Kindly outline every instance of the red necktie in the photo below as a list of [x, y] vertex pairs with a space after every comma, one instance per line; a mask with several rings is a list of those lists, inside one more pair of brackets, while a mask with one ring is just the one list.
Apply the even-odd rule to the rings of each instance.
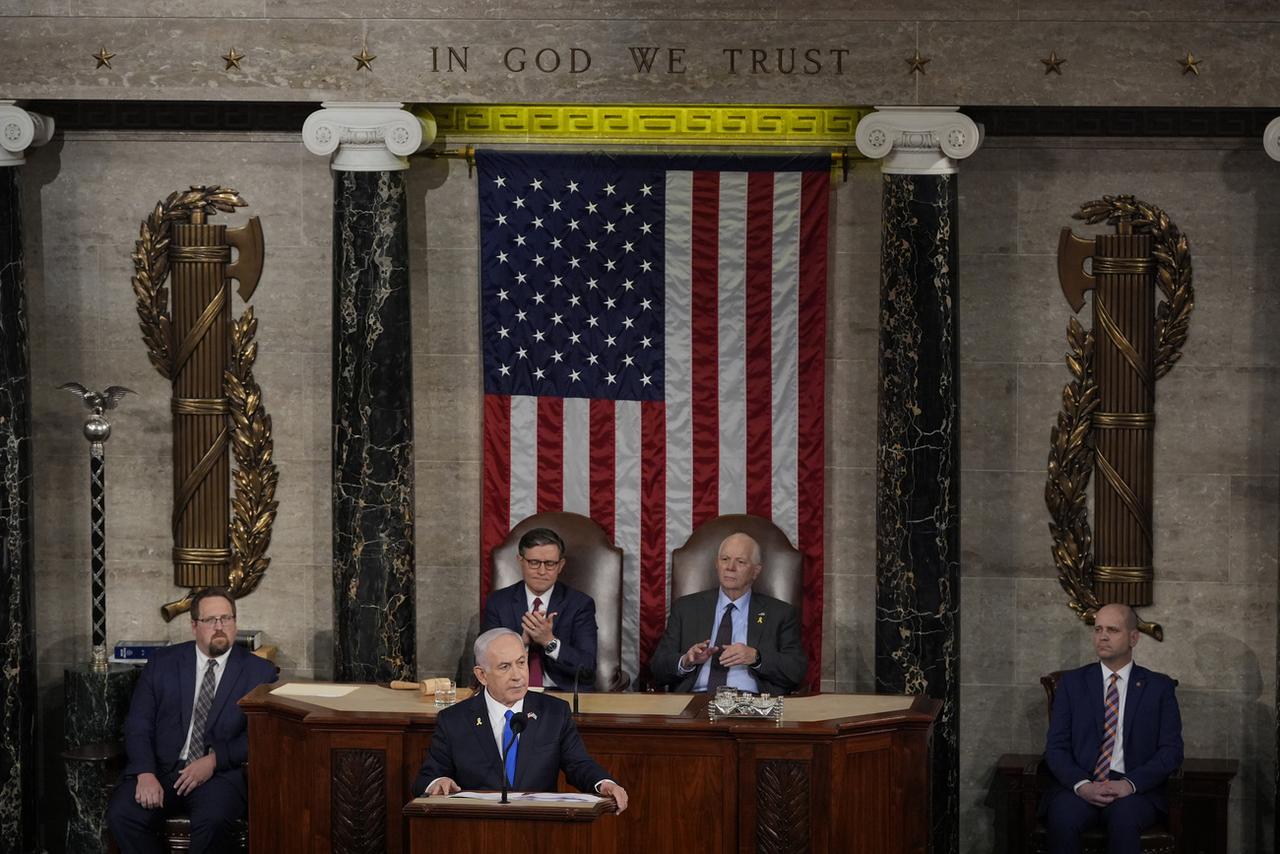
[[[529, 673], [529, 685], [532, 687], [543, 687], [543, 679], [542, 653], [539, 651], [530, 650], [528, 665]], [[542, 601], [539, 596], [534, 598], [533, 605], [533, 611], [537, 612], [541, 609]]]

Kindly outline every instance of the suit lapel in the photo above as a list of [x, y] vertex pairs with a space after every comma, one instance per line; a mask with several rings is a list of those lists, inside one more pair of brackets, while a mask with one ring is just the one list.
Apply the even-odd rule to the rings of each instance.
[[748, 646], [759, 649], [759, 640], [769, 623], [769, 619], [763, 598], [753, 592], [751, 597], [747, 615], [747, 625], [746, 642]]
[[236, 685], [243, 669], [242, 655], [248, 655], [248, 651], [236, 646], [233, 641], [230, 653], [227, 657], [225, 664], [225, 669], [219, 681], [215, 696], [206, 721], [206, 733], [211, 731], [219, 716], [227, 704], [229, 697], [236, 692]]
[[[178, 680], [178, 686], [180, 697], [181, 723], [181, 730], [184, 734], [190, 728], [194, 705], [195, 692], [196, 652], [194, 642], [182, 645], [186, 648], [177, 654]], [[184, 742], [179, 749], [184, 751], [186, 746]]]
[[542, 708], [540, 695], [530, 692], [525, 697], [522, 709], [527, 718], [524, 732], [519, 737], [521, 748], [517, 751], [514, 788], [520, 790], [528, 789], [524, 779], [534, 743], [540, 734], [539, 726], [541, 719]]
[[544, 604], [545, 613], [549, 614], [560, 610], [566, 597], [565, 587], [561, 582], [556, 582], [551, 591], [548, 599]]
[[489, 764], [495, 768], [500, 780], [503, 772], [501, 757], [496, 742], [496, 736], [490, 723], [487, 705], [484, 695], [485, 688], [481, 686], [479, 692], [468, 702], [472, 703], [468, 717], [479, 723], [473, 723], [468, 726], [473, 735], [478, 741], [478, 747], [482, 755], [487, 757]]
[[1127, 756], [1131, 740], [1132, 724], [1147, 687], [1149, 674], [1146, 670], [1135, 665], [1130, 672], [1130, 683], [1127, 687], [1125, 698], [1125, 709], [1122, 726], [1122, 743]]
[[528, 605], [525, 585], [521, 582], [514, 587], [508, 606], [512, 625], [518, 634], [521, 630], [523, 617]]
[[1103, 668], [1102, 663], [1096, 663], [1088, 668], [1086, 681], [1089, 694], [1089, 704], [1094, 713], [1096, 734], [1099, 746], [1105, 738], [1105, 707]]

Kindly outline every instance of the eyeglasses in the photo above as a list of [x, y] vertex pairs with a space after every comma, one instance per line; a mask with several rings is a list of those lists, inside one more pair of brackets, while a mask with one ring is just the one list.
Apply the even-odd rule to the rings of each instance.
[[207, 627], [215, 627], [220, 628], [232, 624], [236, 621], [235, 615], [229, 615], [227, 616], [208, 617], [193, 620]]
[[552, 560], [548, 560], [530, 559], [520, 556], [521, 560], [533, 569], [553, 569], [559, 564], [563, 562], [564, 558], [559, 558]]

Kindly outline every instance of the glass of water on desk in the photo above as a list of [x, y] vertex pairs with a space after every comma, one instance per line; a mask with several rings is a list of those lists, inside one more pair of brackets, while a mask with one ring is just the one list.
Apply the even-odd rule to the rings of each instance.
[[456, 686], [453, 681], [445, 679], [436, 688], [434, 694], [434, 705], [438, 709], [450, 706], [457, 701], [457, 695]]

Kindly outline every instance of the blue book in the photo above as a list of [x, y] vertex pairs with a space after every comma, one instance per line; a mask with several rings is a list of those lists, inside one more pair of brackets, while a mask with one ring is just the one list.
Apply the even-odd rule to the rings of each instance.
[[170, 645], [167, 640], [151, 640], [139, 641], [129, 640], [118, 642], [114, 648], [114, 658], [124, 660], [148, 660], [155, 649]]

